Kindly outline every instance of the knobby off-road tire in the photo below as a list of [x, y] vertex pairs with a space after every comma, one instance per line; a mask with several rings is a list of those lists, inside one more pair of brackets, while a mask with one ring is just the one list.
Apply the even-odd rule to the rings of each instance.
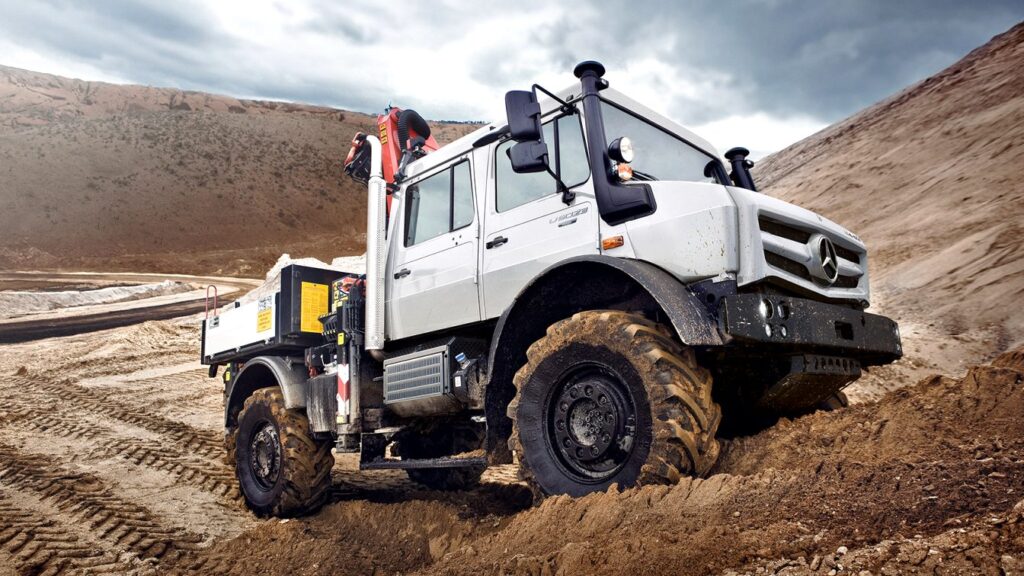
[[674, 340], [668, 329], [637, 314], [614, 311], [585, 311], [549, 326], [546, 335], [527, 350], [527, 362], [513, 377], [517, 393], [506, 412], [514, 424], [509, 446], [520, 458], [520, 477], [529, 482], [538, 496], [556, 494], [580, 495], [609, 488], [614, 483], [620, 487], [677, 482], [682, 476], [707, 474], [719, 455], [719, 445], [714, 437], [722, 415], [719, 407], [712, 399], [712, 375], [696, 363], [693, 352]]
[[307, 417], [300, 412], [287, 410], [280, 389], [275, 387], [256, 390], [245, 402], [238, 419], [238, 425], [234, 433], [234, 464], [242, 493], [249, 508], [259, 515], [293, 516], [316, 511], [329, 495], [331, 484], [331, 472], [334, 462], [330, 442], [318, 441], [311, 436]]
[[[467, 423], [454, 423], [450, 424], [440, 424], [429, 430], [404, 430], [396, 441], [395, 452], [401, 459], [423, 459], [457, 455], [481, 449], [484, 439], [484, 431], [482, 427]], [[422, 469], [406, 469], [410, 479], [427, 487], [438, 490], [461, 490], [471, 488], [478, 484], [485, 469], [484, 465], [469, 467]]]

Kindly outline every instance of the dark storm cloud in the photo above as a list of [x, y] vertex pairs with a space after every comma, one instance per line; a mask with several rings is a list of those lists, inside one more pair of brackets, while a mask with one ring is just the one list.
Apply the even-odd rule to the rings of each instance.
[[[498, 93], [556, 73], [568, 81], [570, 68], [581, 59], [600, 58], [617, 75], [643, 59], [653, 59], [671, 71], [665, 78], [644, 78], [646, 85], [672, 94], [670, 115], [690, 123], [704, 123], [735, 114], [761, 112], [782, 118], [797, 115], [832, 122], [935, 72], [1024, 18], [1024, 1], [880, 0], [751, 0], [726, 3], [704, 0], [674, 3], [655, 0], [578, 1], [561, 6], [537, 0], [508, 3], [411, 3], [403, 6], [366, 1], [293, 0], [272, 5], [282, 14], [293, 16], [285, 26], [288, 37], [312, 36], [332, 42], [332, 53], [290, 54], [282, 60], [276, 46], [267, 47], [248, 34], [229, 34], [208, 3], [195, 0], [101, 0], [86, 2], [0, 0], [0, 41], [5, 40], [59, 62], [80, 62], [110, 75], [142, 83], [375, 110], [391, 96], [404, 97], [453, 119], [470, 119], [483, 108], [451, 88], [453, 78], [469, 79]], [[409, 88], [402, 70], [418, 67], [432, 71], [434, 85]], [[438, 46], [454, 46], [466, 57], [461, 66], [437, 66]], [[540, 13], [531, 29], [514, 36], [502, 24], [502, 19], [527, 18]], [[346, 72], [357, 47], [365, 69], [374, 72], [371, 79]], [[688, 91], [671, 90], [680, 79], [705, 87]], [[472, 32], [487, 32], [483, 43], [463, 40]], [[250, 13], [245, 3], [237, 3], [238, 16]]]
[[[667, 59], [692, 69], [729, 72], [735, 89], [743, 94], [746, 106], [777, 115], [805, 114], [832, 122], [938, 71], [1024, 18], [1024, 1], [1009, 0], [965, 2], [953, 0], [848, 0], [829, 2], [794, 0], [753, 0], [728, 4], [707, 0], [674, 3], [645, 0], [616, 0], [599, 4], [600, 22], [621, 22], [623, 14], [634, 15], [644, 23], [637, 26], [611, 26], [605, 44], [630, 46], [634, 50], [646, 43], [657, 46], [660, 39], [675, 39]], [[706, 110], [702, 115], [721, 115], [725, 110]]]
[[42, 53], [88, 63], [102, 70], [143, 83], [158, 83], [173, 80], [195, 82], [205, 79], [211, 71], [205, 69], [202, 55], [219, 41], [204, 15], [202, 5], [179, 1], [172, 3], [151, 1], [130, 3], [103, 1], [86, 3], [41, 1], [37, 2], [4, 2], [0, 33], [22, 46], [38, 50]]
[[223, 33], [204, 2], [181, 0], [170, 2], [151, 0], [103, 0], [83, 3], [58, 1], [20, 2], [0, 0], [0, 39], [7, 39], [57, 60], [82, 62], [106, 73], [135, 83], [210, 91], [250, 97], [333, 104], [340, 90], [352, 95], [345, 103], [352, 108], [374, 107], [383, 96], [355, 82], [334, 79], [328, 84], [321, 78], [286, 71], [270, 72], [238, 66], [239, 57], [248, 55], [244, 42]]
[[297, 32], [305, 31], [334, 36], [340, 36], [357, 43], [376, 43], [378, 39], [374, 33], [375, 20], [372, 6], [355, 6], [350, 1], [343, 4], [327, 4], [319, 7], [315, 15], [310, 16]]

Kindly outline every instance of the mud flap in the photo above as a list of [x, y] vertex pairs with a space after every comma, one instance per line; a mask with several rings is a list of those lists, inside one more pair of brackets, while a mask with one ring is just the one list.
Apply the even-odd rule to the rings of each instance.
[[335, 429], [338, 410], [337, 387], [337, 376], [334, 372], [317, 376], [308, 380], [305, 391], [306, 411], [311, 431], [317, 433], [333, 432]]

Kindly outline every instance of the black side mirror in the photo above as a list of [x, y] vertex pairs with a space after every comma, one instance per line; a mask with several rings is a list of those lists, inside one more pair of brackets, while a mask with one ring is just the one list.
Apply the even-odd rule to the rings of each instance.
[[547, 145], [542, 141], [529, 141], [525, 142], [520, 142], [511, 147], [508, 152], [513, 170], [515, 173], [531, 173], [544, 172], [548, 170], [548, 152]]
[[509, 150], [509, 154], [513, 171], [517, 173], [531, 173], [548, 171], [548, 151], [543, 139], [543, 130], [541, 120], [541, 110], [534, 91], [510, 91], [505, 95], [506, 111], [510, 134], [517, 143]]
[[539, 141], [543, 139], [541, 119], [541, 110], [535, 95], [532, 91], [510, 91], [506, 93], [505, 100], [507, 119], [511, 136], [516, 142], [533, 141]]

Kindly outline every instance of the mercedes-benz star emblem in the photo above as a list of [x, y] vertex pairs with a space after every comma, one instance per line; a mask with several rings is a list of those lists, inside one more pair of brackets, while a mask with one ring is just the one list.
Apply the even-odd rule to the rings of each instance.
[[839, 263], [835, 247], [832, 241], [827, 237], [823, 236], [819, 236], [817, 249], [818, 257], [818, 263], [821, 272], [822, 278], [830, 284], [834, 283], [838, 279], [839, 271]]

